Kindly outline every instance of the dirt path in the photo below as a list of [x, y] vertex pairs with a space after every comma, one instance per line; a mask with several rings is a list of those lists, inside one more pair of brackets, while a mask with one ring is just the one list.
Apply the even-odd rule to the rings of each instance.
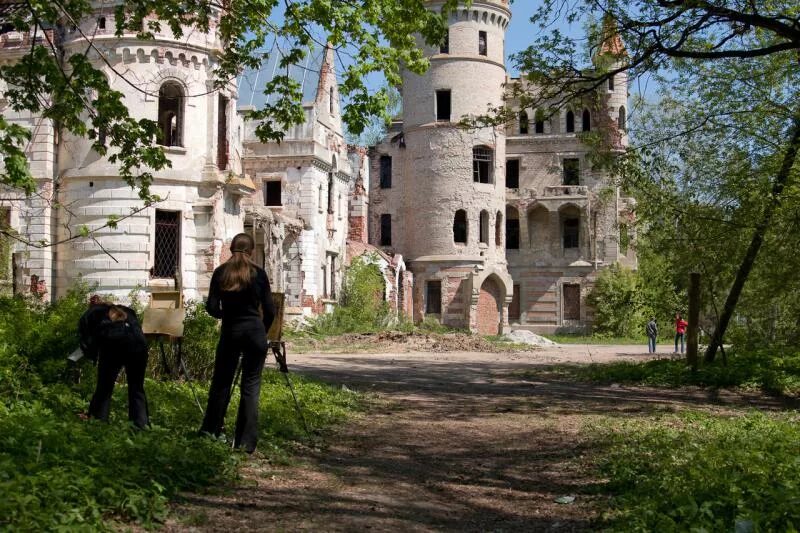
[[[294, 370], [359, 390], [377, 393], [377, 408], [343, 428], [321, 448], [302, 450], [295, 466], [274, 466], [254, 459], [245, 470], [243, 484], [222, 495], [194, 495], [178, 508], [167, 530], [249, 531], [577, 531], [589, 529], [593, 518], [603, 509], [604, 496], [591, 495], [590, 486], [598, 481], [592, 478], [583, 455], [590, 451], [580, 429], [593, 416], [633, 416], [661, 410], [672, 411], [690, 407], [726, 410], [750, 404], [778, 408], [762, 398], [729, 392], [715, 393], [698, 389], [667, 390], [581, 384], [551, 378], [525, 378], [521, 371], [559, 362], [598, 362], [649, 358], [635, 346], [596, 346], [574, 345], [521, 354], [447, 353], [297, 355], [294, 359]], [[561, 505], [554, 501], [561, 496], [576, 496], [574, 503]]]

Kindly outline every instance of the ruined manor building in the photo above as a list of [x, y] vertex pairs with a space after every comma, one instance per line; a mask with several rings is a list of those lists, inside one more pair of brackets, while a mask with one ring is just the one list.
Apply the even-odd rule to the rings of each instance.
[[[505, 65], [505, 33], [512, 15], [507, 0], [477, 0], [468, 8], [460, 8], [450, 16], [448, 39], [439, 47], [425, 49], [432, 65], [424, 75], [404, 73], [402, 121], [395, 122], [385, 140], [371, 150], [370, 195], [370, 242], [389, 253], [401, 253], [414, 277], [413, 314], [415, 321], [431, 316], [448, 325], [495, 335], [510, 326], [538, 331], [585, 328], [593, 319], [585, 300], [600, 269], [616, 262], [635, 265], [635, 256], [626, 246], [625, 224], [632, 202], [621, 197], [606, 172], [592, 168], [580, 133], [603, 129], [616, 136], [617, 148], [625, 147], [626, 76], [617, 74], [594, 103], [575, 102], [553, 113], [535, 109], [518, 109], [517, 120], [504, 128], [464, 129], [458, 125], [463, 117], [480, 115], [504, 103], [509, 85], [524, 81], [507, 77]], [[623, 52], [618, 36], [603, 47], [614, 53]], [[431, 1], [430, 9], [440, 9], [442, 2]]]
[[[115, 36], [114, 2], [97, 3], [94, 16], [74, 25], [66, 23], [45, 30], [67, 63], [71, 54], [86, 54], [88, 38], [94, 43], [87, 56], [108, 79], [111, 89], [121, 92], [132, 117], [156, 120], [162, 133], [159, 139], [172, 167], [154, 173], [152, 191], [164, 200], [147, 207], [120, 177], [118, 167], [95, 151], [90, 140], [59, 131], [47, 117], [12, 111], [1, 97], [0, 106], [5, 119], [29, 128], [33, 137], [25, 148], [38, 189], [29, 199], [16, 190], [0, 190], [0, 224], [21, 241], [5, 238], [0, 275], [4, 292], [34, 293], [47, 300], [63, 296], [79, 279], [96, 286], [96, 291], [123, 301], [134, 295], [147, 300], [149, 293], [172, 288], [178, 279], [186, 300], [198, 300], [206, 294], [213, 269], [228, 258], [232, 236], [245, 230], [257, 238], [257, 260], [266, 267], [275, 290], [287, 293], [287, 316], [300, 316], [320, 312], [336, 301], [346, 249], [349, 193], [356, 183], [342, 131], [338, 92], [331, 50], [316, 50], [297, 71], [302, 77], [306, 122], [290, 130], [283, 143], [262, 143], [254, 136], [255, 124], [245, 119], [246, 110], [264, 103], [263, 87], [275, 74], [278, 54], [258, 72], [247, 72], [221, 89], [214, 87], [214, 73], [222, 46], [213, 21], [209, 32], [188, 31], [178, 40], [164, 24], [153, 39], [141, 40], [133, 33]], [[0, 62], [14, 62], [30, 51], [34, 37], [44, 46], [44, 28], [19, 33], [4, 25], [0, 37]], [[109, 215], [121, 219], [114, 228], [107, 225]], [[82, 228], [95, 231], [90, 238], [80, 237]]]

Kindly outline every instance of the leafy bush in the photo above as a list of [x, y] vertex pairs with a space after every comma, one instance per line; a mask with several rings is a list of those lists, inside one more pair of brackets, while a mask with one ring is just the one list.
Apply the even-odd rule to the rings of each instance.
[[694, 374], [684, 359], [661, 359], [641, 363], [633, 362], [620, 362], [607, 364], [575, 365], [564, 365], [558, 369], [574, 378], [603, 383], [627, 383], [654, 386], [675, 387], [689, 385], [720, 387], [736, 387], [757, 388], [769, 393], [795, 395], [800, 394], [800, 352], [795, 352], [777, 356], [765, 351], [755, 352], [729, 352], [728, 365], [723, 365], [721, 361], [701, 366]]
[[605, 516], [606, 524], [612, 531], [796, 531], [800, 526], [800, 462], [797, 458], [797, 447], [800, 437], [797, 415], [769, 415], [756, 413], [734, 418], [721, 418], [710, 415], [689, 413], [653, 421], [631, 420], [611, 423], [600, 430], [606, 451], [601, 463], [601, 473], [609, 479], [607, 487], [614, 494], [610, 510]]
[[593, 327], [596, 334], [630, 338], [644, 338], [644, 327], [648, 320], [646, 307], [643, 299], [642, 284], [637, 272], [615, 264], [600, 273], [593, 289], [588, 298], [588, 303], [594, 308], [595, 318]]

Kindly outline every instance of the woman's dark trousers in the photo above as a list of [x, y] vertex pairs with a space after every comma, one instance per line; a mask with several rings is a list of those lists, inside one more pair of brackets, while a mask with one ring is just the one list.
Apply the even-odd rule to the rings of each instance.
[[234, 447], [241, 448], [248, 452], [254, 452], [258, 437], [258, 409], [261, 381], [268, 345], [263, 325], [259, 324], [247, 328], [223, 330], [217, 349], [214, 373], [209, 394], [208, 404], [201, 430], [216, 436], [222, 433], [225, 416], [230, 398], [240, 354], [242, 355], [242, 369], [240, 391], [240, 402], [237, 416], [234, 443]]
[[96, 390], [90, 402], [89, 411], [89, 416], [108, 422], [112, 393], [121, 368], [125, 368], [128, 384], [128, 404], [129, 418], [138, 428], [146, 428], [149, 424], [149, 420], [147, 404], [144, 388], [144, 381], [148, 355], [146, 350], [140, 352], [128, 353], [120, 352], [108, 355], [101, 353], [98, 359], [98, 373]]

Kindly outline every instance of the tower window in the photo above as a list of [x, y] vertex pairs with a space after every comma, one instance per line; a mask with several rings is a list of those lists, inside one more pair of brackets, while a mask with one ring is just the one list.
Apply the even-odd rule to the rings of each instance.
[[334, 114], [334, 88], [330, 86], [329, 93], [329, 110], [330, 114]]
[[282, 192], [282, 182], [278, 180], [264, 182], [264, 206], [282, 206], [282, 200], [281, 196]]
[[218, 113], [217, 146], [217, 164], [219, 170], [226, 170], [229, 160], [228, 129], [228, 99], [221, 95], [218, 97]]
[[544, 112], [538, 109], [535, 113], [535, 134], [544, 134], [544, 120], [545, 122]]
[[333, 201], [334, 195], [334, 173], [329, 171], [328, 178], [328, 185], [327, 206], [327, 210], [328, 214], [334, 214], [334, 205]]
[[465, 244], [467, 243], [467, 215], [465, 210], [458, 210], [455, 214], [453, 226], [453, 230], [454, 242]]
[[618, 115], [618, 126], [620, 130], [626, 130], [626, 110], [624, 107], [620, 107]]
[[488, 245], [489, 241], [489, 214], [486, 210], [480, 212], [479, 227], [479, 242], [483, 243]]
[[563, 185], [567, 185], [574, 186], [579, 185], [580, 179], [580, 170], [579, 159], [573, 158], [568, 158], [563, 160], [563, 172], [562, 181]]
[[611, 92], [612, 91], [615, 89], [615, 79], [613, 73], [608, 79], [608, 88]]
[[182, 87], [176, 82], [166, 82], [159, 88], [158, 115], [158, 121], [161, 138], [159, 139], [159, 143], [164, 146], [182, 146], [183, 110], [183, 99], [184, 95]]
[[479, 55], [486, 56], [488, 55], [487, 36], [487, 31], [479, 31], [478, 48]]
[[481, 183], [492, 183], [491, 169], [492, 171], [493, 154], [491, 149], [485, 146], [480, 146], [473, 149], [473, 176], [474, 182]]
[[528, 134], [529, 128], [529, 118], [527, 112], [523, 111], [519, 115], [519, 132], [522, 136]]
[[392, 157], [387, 155], [382, 155], [380, 158], [380, 189], [390, 189], [392, 186]]
[[380, 246], [391, 246], [392, 242], [392, 234], [391, 214], [382, 214], [380, 218]]
[[519, 173], [520, 163], [518, 159], [510, 159], [506, 161], [506, 188], [516, 189], [519, 188]]
[[99, 17], [97, 21], [97, 25], [98, 29], [103, 30], [106, 28], [106, 18], [104, 17]]
[[582, 130], [585, 132], [589, 132], [591, 129], [591, 117], [590, 113], [588, 109], [584, 109], [582, 116]]
[[573, 249], [579, 247], [579, 219], [575, 218], [566, 218], [563, 223], [563, 244], [565, 249]]
[[176, 211], [166, 211], [157, 209], [155, 215], [154, 264], [150, 275], [155, 278], [173, 278], [180, 267], [180, 213]]
[[449, 122], [451, 119], [451, 90], [436, 90], [436, 115], [437, 121]]
[[573, 111], [568, 110], [566, 114], [566, 133], [575, 133], [575, 117]]
[[441, 280], [431, 280], [426, 282], [426, 314], [441, 314]]
[[440, 45], [440, 53], [443, 54], [449, 54], [449, 28], [446, 34], [445, 34], [443, 42]]

